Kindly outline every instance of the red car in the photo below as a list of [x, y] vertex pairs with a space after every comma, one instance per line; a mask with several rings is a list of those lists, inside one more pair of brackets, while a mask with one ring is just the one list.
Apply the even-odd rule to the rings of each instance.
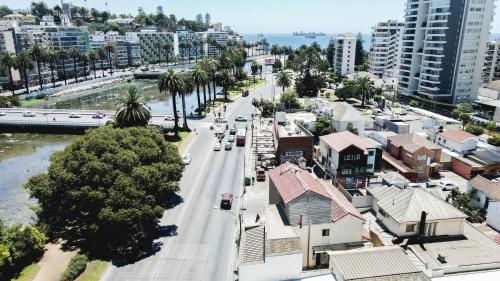
[[233, 199], [233, 195], [230, 193], [225, 193], [221, 195], [221, 199], [220, 208], [226, 210], [230, 210], [232, 206]]

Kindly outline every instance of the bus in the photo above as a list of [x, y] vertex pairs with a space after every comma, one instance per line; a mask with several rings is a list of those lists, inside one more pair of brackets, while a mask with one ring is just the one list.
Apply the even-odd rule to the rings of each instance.
[[236, 134], [236, 145], [239, 146], [245, 146], [246, 136], [246, 130], [244, 129], [238, 129], [238, 130]]

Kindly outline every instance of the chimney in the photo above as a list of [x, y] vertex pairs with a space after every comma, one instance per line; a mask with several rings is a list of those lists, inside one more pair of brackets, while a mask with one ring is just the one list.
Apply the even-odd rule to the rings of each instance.
[[419, 225], [418, 234], [418, 238], [420, 241], [420, 238], [424, 236], [424, 235], [426, 220], [427, 213], [424, 211], [422, 211]]

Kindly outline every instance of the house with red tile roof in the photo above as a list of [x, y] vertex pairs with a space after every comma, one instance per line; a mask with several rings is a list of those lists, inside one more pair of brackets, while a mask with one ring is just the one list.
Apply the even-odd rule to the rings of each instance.
[[300, 238], [303, 251], [304, 262], [303, 267], [309, 267], [316, 266], [327, 255], [326, 251], [339, 247], [357, 246], [363, 244], [363, 225], [365, 221], [361, 214], [356, 209], [336, 188], [329, 184], [321, 182], [306, 170], [302, 170], [297, 165], [287, 162], [269, 172], [269, 205], [276, 205], [280, 213], [284, 224], [293, 227]]
[[465, 131], [457, 130], [445, 130], [445, 131], [437, 133], [435, 139], [436, 143], [443, 147], [462, 154], [477, 149], [478, 137]]

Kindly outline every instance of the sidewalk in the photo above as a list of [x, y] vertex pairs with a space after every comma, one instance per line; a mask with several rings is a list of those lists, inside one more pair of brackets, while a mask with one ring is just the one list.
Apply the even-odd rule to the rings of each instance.
[[77, 254], [77, 250], [71, 251], [66, 251], [62, 250], [62, 245], [60, 241], [59, 243], [55, 244], [50, 243], [45, 246], [46, 251], [43, 256], [39, 263], [40, 269], [36, 277], [33, 281], [49, 281], [53, 280], [55, 281], [59, 280], [69, 264], [70, 260]]

